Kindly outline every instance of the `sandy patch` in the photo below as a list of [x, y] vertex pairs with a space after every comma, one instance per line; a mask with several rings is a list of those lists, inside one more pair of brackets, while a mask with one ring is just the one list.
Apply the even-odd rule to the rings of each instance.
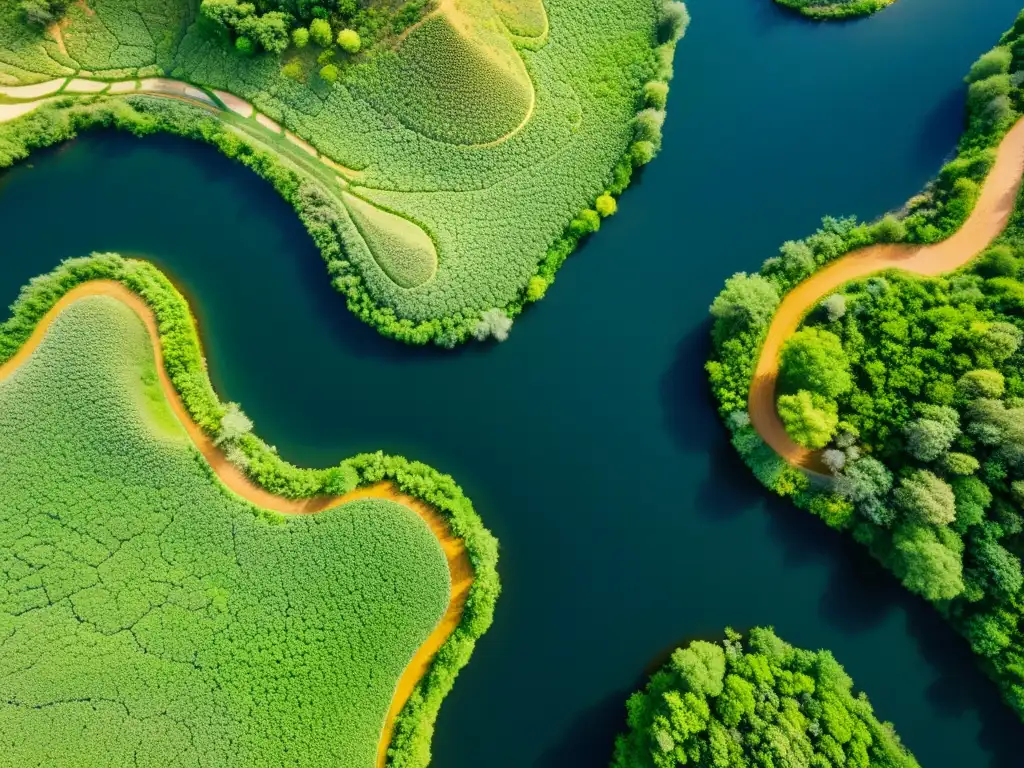
[[69, 81], [64, 92], [75, 93], [97, 93], [106, 89], [111, 84], [106, 82], [76, 78]]
[[7, 122], [15, 119], [33, 111], [43, 104], [45, 100], [37, 100], [37, 101], [12, 104], [0, 104], [0, 123]]
[[281, 133], [282, 129], [278, 123], [261, 113], [256, 113], [256, 120], [263, 126], [276, 133]]
[[787, 434], [776, 410], [776, 392], [781, 346], [798, 328], [804, 316], [825, 297], [846, 283], [884, 270], [894, 268], [925, 276], [934, 276], [957, 269], [970, 261], [988, 246], [1007, 226], [1022, 184], [1024, 169], [1024, 119], [1020, 119], [1000, 143], [995, 163], [984, 183], [976, 206], [960, 230], [946, 240], [932, 245], [875, 245], [854, 251], [818, 271], [787, 294], [774, 316], [759, 357], [749, 393], [749, 412], [753, 426], [765, 441], [781, 456], [793, 465], [813, 469], [820, 468], [814, 452], [796, 444]]
[[363, 176], [364, 172], [349, 168], [340, 164], [325, 156], [321, 155], [319, 159], [324, 164], [334, 169], [344, 176], [350, 179], [357, 179]]
[[43, 340], [52, 322], [70, 304], [84, 297], [101, 295], [116, 298], [131, 307], [143, 321], [151, 338], [160, 386], [169, 406], [195, 445], [224, 485], [231, 491], [257, 506], [287, 514], [303, 514], [320, 512], [358, 500], [374, 498], [388, 499], [406, 506], [425, 522], [437, 538], [446, 556], [452, 585], [449, 604], [444, 615], [410, 661], [399, 680], [382, 730], [378, 748], [378, 766], [384, 766], [394, 727], [394, 719], [404, 706], [415, 687], [429, 669], [435, 655], [460, 622], [473, 579], [472, 566], [463, 541], [452, 534], [442, 515], [425, 503], [401, 492], [392, 483], [381, 483], [337, 497], [322, 496], [301, 500], [293, 500], [272, 494], [256, 484], [226, 459], [223, 453], [192, 419], [181, 400], [164, 367], [156, 316], [143, 299], [116, 281], [98, 280], [81, 284], [64, 295], [41, 319], [30, 336], [14, 356], [0, 367], [0, 382], [24, 364]]
[[252, 117], [255, 110], [252, 104], [226, 91], [214, 90], [213, 93], [229, 110], [243, 117], [248, 118]]
[[109, 93], [114, 94], [131, 92], [136, 91], [139, 87], [139, 83], [136, 81], [123, 81], [121, 82], [113, 83], [110, 88]]
[[30, 85], [8, 86], [0, 86], [0, 94], [10, 98], [21, 99], [34, 99], [55, 93], [63, 86], [66, 80], [62, 78]]

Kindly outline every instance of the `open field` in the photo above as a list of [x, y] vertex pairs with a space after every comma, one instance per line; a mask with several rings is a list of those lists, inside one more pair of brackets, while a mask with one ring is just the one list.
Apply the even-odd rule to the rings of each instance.
[[[252, 103], [263, 126], [278, 123], [332, 166], [347, 169], [346, 188], [361, 201], [357, 210], [335, 199], [331, 206], [346, 245], [343, 258], [328, 258], [332, 276], [360, 316], [387, 334], [418, 343], [431, 339], [447, 346], [468, 339], [486, 310], [516, 316], [527, 300], [527, 287], [533, 277], [548, 283], [587, 228], [570, 230], [570, 223], [608, 189], [620, 194], [628, 182], [633, 163], [647, 161], [660, 144], [660, 123], [639, 154], [629, 154], [638, 132], [633, 119], [645, 105], [644, 84], [669, 79], [675, 38], [685, 22], [664, 33], [661, 5], [653, 0], [620, 0], [595, 6], [582, 0], [520, 7], [477, 0], [446, 1], [390, 44], [347, 62], [333, 86], [315, 73], [306, 51], [241, 57], [199, 18], [187, 0], [149, 5], [131, 0], [100, 0], [72, 5], [63, 21], [43, 31], [21, 22], [16, 0], [0, 0], [0, 86], [30, 85], [73, 76], [82, 92], [97, 81], [119, 82], [106, 97], [81, 93], [80, 100], [109, 98], [126, 80], [163, 75]], [[390, 218], [395, 233], [367, 235], [367, 221]], [[292, 64], [303, 72], [296, 78], [281, 73]]]

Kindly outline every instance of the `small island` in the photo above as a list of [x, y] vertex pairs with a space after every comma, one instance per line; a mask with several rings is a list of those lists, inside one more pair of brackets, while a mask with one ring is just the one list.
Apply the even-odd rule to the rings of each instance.
[[849, 19], [871, 15], [891, 5], [896, 0], [774, 0], [779, 4], [800, 14], [811, 19], [826, 20]]
[[617, 739], [611, 768], [749, 768], [785, 765], [856, 768], [918, 768], [918, 763], [900, 742], [892, 725], [878, 721], [865, 694], [853, 694], [853, 682], [830, 652], [799, 650], [781, 640], [771, 628], [755, 628], [745, 637], [729, 629], [721, 642], [695, 641], [673, 652], [668, 663], [652, 675], [644, 690], [633, 694], [627, 702], [628, 732]]

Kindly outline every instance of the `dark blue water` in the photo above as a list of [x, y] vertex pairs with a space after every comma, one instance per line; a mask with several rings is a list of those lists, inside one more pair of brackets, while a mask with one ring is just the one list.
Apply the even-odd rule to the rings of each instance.
[[614, 732], [623, 726], [623, 701], [651, 663], [686, 639], [769, 623], [795, 645], [831, 648], [885, 719], [890, 719], [924, 766], [1020, 766], [1024, 729], [976, 667], [966, 646], [925, 603], [911, 597], [854, 544], [788, 504], [770, 500], [736, 459], [714, 414], [701, 366], [707, 354], [706, 308], [728, 274], [756, 268], [783, 240], [808, 234], [826, 212], [872, 217], [900, 205], [930, 178], [953, 149], [961, 128], [964, 72], [1012, 22], [1021, 0], [904, 0], [870, 20], [817, 26], [781, 12], [768, 0], [689, 0], [694, 23], [679, 50], [664, 152], [621, 201], [620, 212], [567, 264], [547, 298], [521, 318], [505, 345], [445, 353], [401, 347], [355, 321], [329, 287], [318, 255], [289, 209], [255, 177], [206, 148], [167, 138], [136, 139], [100, 133], [45, 153], [0, 178], [0, 229], [4, 234], [0, 293], [12, 299], [18, 287], [62, 258], [99, 249], [147, 255], [173, 276], [195, 302], [216, 386], [224, 397], [241, 402], [264, 436], [297, 464], [325, 465], [357, 451], [382, 449], [426, 461], [457, 477], [501, 542], [504, 590], [495, 623], [442, 709], [434, 742], [435, 764], [446, 768], [599, 767], [607, 762]]

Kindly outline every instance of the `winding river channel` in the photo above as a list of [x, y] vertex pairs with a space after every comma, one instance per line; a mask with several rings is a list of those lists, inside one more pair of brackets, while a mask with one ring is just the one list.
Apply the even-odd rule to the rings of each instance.
[[953, 149], [961, 126], [964, 72], [1013, 20], [1022, 0], [902, 0], [873, 19], [819, 26], [782, 13], [768, 0], [688, 0], [694, 22], [678, 53], [664, 152], [622, 200], [619, 213], [567, 264], [547, 298], [520, 318], [508, 343], [447, 353], [400, 347], [352, 318], [328, 285], [319, 256], [289, 208], [263, 183], [209, 148], [174, 139], [95, 134], [42, 154], [0, 176], [0, 293], [8, 304], [23, 283], [69, 256], [105, 249], [150, 258], [175, 279], [195, 304], [215, 384], [224, 397], [241, 403], [265, 438], [296, 463], [319, 467], [359, 451], [381, 449], [419, 459], [456, 476], [502, 544], [503, 593], [494, 625], [442, 708], [434, 743], [435, 765], [445, 768], [600, 768], [606, 764], [627, 695], [672, 647], [691, 638], [768, 623], [795, 645], [830, 648], [926, 768], [1019, 766], [1024, 729], [977, 668], [966, 646], [929, 606], [909, 595], [854, 544], [786, 503], [770, 500], [737, 460], [714, 414], [702, 366], [708, 352], [707, 306], [729, 273], [755, 269], [784, 240], [806, 235], [825, 213], [874, 216], [899, 206], [930, 178]]

